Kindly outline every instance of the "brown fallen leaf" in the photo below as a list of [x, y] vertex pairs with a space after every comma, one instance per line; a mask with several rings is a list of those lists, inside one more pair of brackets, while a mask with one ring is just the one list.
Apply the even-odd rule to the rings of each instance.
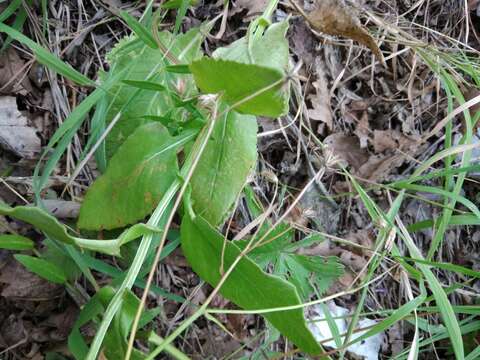
[[16, 100], [14, 97], [7, 96], [3, 97], [0, 97], [0, 146], [14, 153], [18, 156], [28, 159], [34, 158], [41, 151], [41, 143], [40, 139], [36, 133], [36, 129], [28, 125], [27, 118], [21, 114], [17, 107]]
[[382, 53], [374, 39], [370, 34], [361, 24], [358, 18], [354, 13], [353, 9], [344, 4], [342, 0], [317, 0], [317, 5], [315, 10], [307, 14], [302, 10], [295, 0], [290, 0], [295, 9], [303, 16], [313, 29], [319, 32], [335, 36], [340, 36], [349, 38], [369, 48], [381, 62], [386, 67], [385, 60]]
[[28, 68], [23, 60], [19, 56], [14, 48], [10, 47], [7, 51], [3, 52], [0, 58], [0, 94], [18, 94], [25, 95], [33, 90], [28, 77], [25, 75]]
[[373, 143], [375, 153], [380, 153], [384, 152], [388, 150], [400, 150], [409, 153], [414, 153], [416, 149], [420, 146], [420, 138], [408, 137], [404, 135], [398, 131], [394, 130], [374, 130]]
[[256, 16], [263, 13], [263, 12], [267, 6], [268, 2], [268, 0], [237, 0], [236, 3], [236, 7], [242, 9], [247, 9], [248, 11], [246, 15], [243, 20], [246, 22], [250, 21], [250, 19], [254, 16]]
[[369, 155], [366, 149], [361, 149], [359, 140], [354, 136], [347, 135], [342, 133], [335, 133], [325, 138], [324, 143], [326, 147], [325, 151], [329, 153], [325, 157], [327, 158], [331, 156], [346, 163], [351, 166], [356, 170], [357, 170], [368, 161]]
[[480, 1], [478, 0], [468, 0], [468, 9], [471, 11], [476, 11], [480, 4]]
[[326, 124], [329, 130], [333, 130], [333, 116], [331, 108], [331, 99], [329, 91], [327, 86], [327, 82], [326, 77], [324, 71], [321, 66], [317, 66], [316, 69], [317, 76], [317, 80], [312, 83], [313, 86], [316, 90], [315, 94], [309, 95], [308, 99], [311, 101], [312, 107], [311, 109], [308, 109], [308, 114], [309, 118], [313, 120], [320, 121]]
[[15, 301], [15, 306], [24, 305], [20, 304], [20, 300], [41, 302], [44, 301], [49, 301], [54, 302], [54, 299], [60, 297], [63, 292], [63, 290], [61, 286], [51, 283], [26, 270], [20, 263], [15, 260], [11, 259], [7, 263], [2, 269], [0, 276], [0, 284], [3, 284], [2, 290], [0, 295], [10, 301]]

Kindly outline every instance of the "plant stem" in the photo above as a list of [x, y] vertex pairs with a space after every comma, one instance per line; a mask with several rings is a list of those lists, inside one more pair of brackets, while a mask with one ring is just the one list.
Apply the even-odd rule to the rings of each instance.
[[182, 169], [183, 184], [178, 194], [174, 205], [171, 210], [162, 235], [146, 284], [132, 327], [129, 339], [125, 360], [129, 360], [133, 350], [133, 345], [137, 328], [148, 294], [160, 257], [163, 247], [166, 241], [167, 231], [173, 219], [177, 209], [181, 201], [196, 167], [197, 166], [212, 133], [216, 121], [218, 104], [216, 102], [215, 107], [209, 122], [202, 130], [196, 141], [195, 145]]

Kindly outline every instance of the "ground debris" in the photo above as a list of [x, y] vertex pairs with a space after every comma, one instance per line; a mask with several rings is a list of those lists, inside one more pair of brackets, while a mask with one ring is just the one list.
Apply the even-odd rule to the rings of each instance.
[[15, 97], [5, 96], [0, 98], [0, 144], [3, 148], [12, 152], [18, 156], [28, 159], [33, 159], [38, 155], [41, 149], [41, 143], [35, 129], [29, 126], [27, 118], [21, 114], [17, 107], [16, 101]]
[[0, 94], [18, 94], [25, 95], [33, 90], [28, 77], [26, 76], [27, 72], [27, 66], [24, 61], [20, 58], [15, 49], [11, 48], [3, 52], [0, 57]]
[[298, 11], [305, 16], [306, 20], [314, 30], [330, 35], [346, 37], [358, 42], [371, 50], [384, 65], [385, 63], [383, 55], [374, 39], [369, 33], [361, 24], [353, 9], [342, 2], [344, 1], [334, 0], [317, 0], [316, 5], [316, 9], [306, 15], [295, 2], [292, 2]]

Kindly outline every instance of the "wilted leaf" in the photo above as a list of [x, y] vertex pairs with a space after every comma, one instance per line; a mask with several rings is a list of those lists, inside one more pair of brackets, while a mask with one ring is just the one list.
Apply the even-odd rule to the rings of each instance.
[[40, 258], [24, 255], [16, 254], [18, 255], [14, 255], [15, 259], [18, 261], [30, 271], [43, 278], [51, 282], [61, 284], [65, 283], [67, 278], [62, 269], [58, 267], [52, 263]]
[[[294, 286], [278, 277], [266, 274], [256, 264], [246, 257], [243, 257], [225, 282], [220, 291], [223, 296], [245, 309], [263, 309], [300, 304], [300, 299]], [[187, 214], [183, 219], [181, 227], [181, 238], [183, 251], [192, 268], [200, 277], [213, 286], [217, 285], [221, 277], [220, 271], [222, 251], [225, 238], [198, 215], [193, 221]], [[312, 354], [321, 354], [322, 350], [311, 334], [306, 324], [302, 309], [291, 310], [264, 314], [265, 318], [269, 321], [285, 336], [303, 351]], [[240, 254], [239, 248], [231, 242], [227, 242], [224, 254], [224, 264], [226, 270]]]
[[87, 192], [81, 208], [78, 223], [79, 228], [98, 230], [119, 228], [136, 222], [142, 219], [150, 213], [177, 176], [178, 168], [176, 153], [178, 147], [184, 143], [184, 138], [174, 138], [170, 136], [166, 128], [158, 123], [150, 123], [137, 128], [133, 134], [122, 144], [110, 161], [106, 172], [94, 182]]
[[0, 93], [7, 94], [20, 94], [25, 95], [32, 92], [32, 86], [28, 77], [23, 76], [25, 67], [25, 62], [19, 56], [17, 52], [13, 47], [9, 47], [6, 51], [3, 51], [0, 57]]
[[[370, 34], [361, 24], [358, 18], [354, 13], [353, 9], [344, 4], [342, 0], [317, 0], [317, 6], [315, 10], [306, 15], [306, 19], [312, 28], [317, 31], [330, 35], [346, 37], [358, 42], [371, 50], [384, 65], [385, 62], [384, 57], [377, 44]], [[297, 7], [297, 8], [303, 15], [303, 11]]]
[[205, 93], [209, 94], [222, 93], [222, 99], [240, 113], [273, 117], [281, 116], [288, 108], [288, 104], [287, 100], [282, 93], [284, 86], [284, 75], [277, 69], [225, 60], [218, 60], [205, 57], [201, 59], [193, 62], [190, 67], [195, 79], [197, 86]]
[[238, 195], [245, 184], [247, 178], [254, 166], [257, 158], [256, 143], [257, 125], [256, 120], [253, 116], [243, 115], [230, 111], [217, 120], [214, 130], [191, 180], [193, 205], [196, 212], [214, 226], [222, 223], [233, 206]]

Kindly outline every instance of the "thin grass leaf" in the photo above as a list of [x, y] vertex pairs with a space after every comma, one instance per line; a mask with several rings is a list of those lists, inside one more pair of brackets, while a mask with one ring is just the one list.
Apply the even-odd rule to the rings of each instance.
[[480, 358], [480, 346], [477, 346], [474, 350], [465, 357], [465, 360], [475, 360]]
[[[28, 16], [26, 11], [23, 6], [21, 6], [16, 15], [13, 24], [11, 25], [12, 29], [13, 29], [21, 33], [23, 30], [24, 25]], [[0, 50], [0, 52], [2, 52], [7, 49], [13, 40], [13, 38], [9, 35], [4, 42]]]
[[165, 91], [168, 89], [166, 87], [160, 84], [154, 82], [148, 81], [144, 81], [126, 80], [122, 80], [122, 82], [133, 87], [144, 90], [149, 90], [163, 92], [161, 91]]
[[52, 54], [47, 50], [19, 32], [11, 27], [0, 22], [0, 32], [4, 32], [15, 40], [29, 47], [33, 51], [37, 58], [37, 60], [51, 69], [80, 85], [89, 86], [94, 86], [94, 82], [68, 65]]
[[365, 333], [359, 337], [351, 341], [347, 346], [360, 342], [378, 334], [386, 330], [396, 323], [401, 321], [408, 316], [423, 303], [425, 302], [427, 295], [425, 287], [421, 283], [421, 292], [419, 296], [403, 305], [399, 308], [394, 311], [393, 314], [388, 317], [375, 325]]
[[464, 173], [468, 174], [469, 173], [480, 172], [480, 165], [471, 165], [466, 167], [452, 168], [433, 171], [427, 174], [415, 177], [411, 176], [408, 179], [396, 181], [389, 184], [389, 186], [396, 188], [405, 184], [409, 184], [415, 182], [423, 181], [451, 175], [456, 175]]
[[[417, 264], [418, 268], [420, 269], [428, 283], [438, 307], [439, 307], [443, 322], [447, 329], [454, 351], [457, 360], [464, 360], [464, 352], [462, 336], [458, 322], [452, 307], [444, 290], [438, 280], [430, 269], [430, 266], [422, 264]], [[402, 236], [409, 251], [414, 258], [423, 260], [423, 257], [421, 253], [418, 249], [403, 223], [397, 218], [397, 222], [399, 225], [399, 236]]]
[[431, 266], [437, 268], [449, 271], [456, 273], [459, 273], [476, 278], [480, 278], [480, 272], [469, 269], [462, 266], [457, 265], [448, 263], [443, 263], [428, 261], [421, 259], [417, 259], [405, 257], [403, 257], [404, 260], [411, 261], [413, 262]]
[[[76, 107], [64, 121], [51, 138], [44, 151], [34, 171], [33, 180], [33, 189], [37, 204], [41, 202], [41, 191], [45, 188], [51, 174], [55, 168], [57, 163], [67, 148], [75, 134], [83, 123], [86, 116], [96, 103], [102, 99], [108, 90], [112, 86], [123, 76], [123, 72], [118, 72], [116, 75], [103, 84], [102, 88], [96, 89]], [[49, 158], [41, 171], [41, 166], [43, 161], [49, 154]], [[59, 145], [53, 150], [54, 146]]]
[[67, 277], [61, 268], [46, 260], [26, 255], [17, 254], [13, 257], [30, 271], [43, 278], [51, 282], [59, 284], [65, 284], [67, 280]]
[[187, 12], [188, 7], [191, 1], [187, 0], [181, 0], [181, 3], [179, 8], [178, 8], [174, 29], [174, 35], [178, 34], [180, 27]]
[[[480, 225], [480, 219], [476, 215], [472, 214], [467, 214], [465, 215], [453, 215], [450, 219], [449, 226], [475, 226]], [[428, 220], [421, 221], [408, 226], [407, 229], [411, 232], [416, 232], [428, 228], [435, 227], [439, 220], [437, 219], [426, 219]]]
[[0, 22], [4, 22], [6, 20], [12, 15], [14, 14], [17, 9], [21, 6], [22, 2], [22, 0], [13, 0], [4, 10], [0, 15]]
[[123, 19], [127, 22], [127, 24], [138, 37], [148, 46], [153, 49], [158, 49], [158, 45], [154, 38], [148, 29], [144, 27], [144, 26], [128, 13], [124, 11], [121, 11], [120, 14]]
[[412, 184], [406, 184], [398, 186], [398, 188], [410, 190], [420, 192], [426, 192], [434, 194], [441, 195], [447, 198], [454, 200], [459, 203], [460, 203], [466, 207], [480, 219], [480, 212], [478, 208], [474, 203], [462, 196], [458, 195], [453, 192], [444, 190], [442, 189], [429, 186], [418, 185]]
[[0, 235], [0, 249], [15, 250], [30, 250], [34, 248], [34, 242], [30, 239], [20, 235], [15, 235]]
[[184, 74], [191, 74], [191, 69], [190, 71], [189, 65], [181, 64], [177, 65], [167, 65], [165, 68], [166, 71], [171, 73]]

